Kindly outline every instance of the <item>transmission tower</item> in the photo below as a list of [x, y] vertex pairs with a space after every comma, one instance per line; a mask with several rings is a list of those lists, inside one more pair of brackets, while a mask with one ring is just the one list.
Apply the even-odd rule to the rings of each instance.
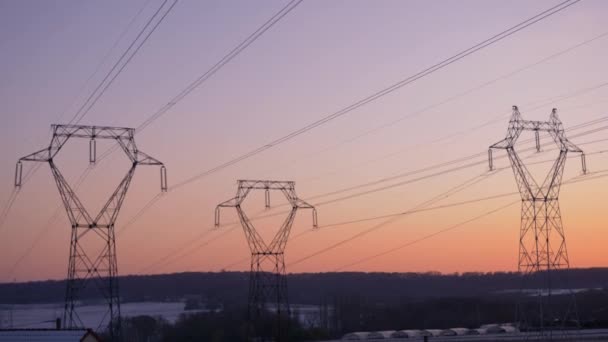
[[[288, 322], [290, 312], [288, 300], [284, 252], [295, 217], [298, 209], [312, 209], [313, 217], [313, 227], [318, 228], [316, 208], [297, 197], [295, 190], [295, 182], [289, 181], [244, 180], [239, 180], [237, 193], [236, 197], [221, 203], [216, 207], [215, 216], [215, 225], [220, 226], [220, 207], [232, 207], [236, 208], [243, 229], [251, 252], [251, 262], [248, 307], [250, 321], [259, 328], [265, 316], [271, 310], [271, 305], [275, 304], [276, 312], [277, 340], [285, 340], [287, 328], [281, 325], [283, 320]], [[292, 209], [269, 245], [264, 240], [258, 233], [250, 220], [245, 213], [241, 205], [247, 196], [253, 190], [265, 190], [265, 207], [270, 208], [270, 191], [280, 190], [285, 196]]]
[[[20, 187], [22, 180], [22, 161], [47, 162], [49, 164], [71, 225], [71, 239], [63, 321], [63, 328], [80, 328], [85, 326], [79, 314], [78, 302], [89, 285], [93, 284], [106, 301], [108, 306], [96, 330], [101, 330], [107, 327], [113, 342], [121, 339], [120, 316], [120, 300], [117, 276], [117, 263], [115, 233], [115, 223], [137, 166], [142, 165], [160, 165], [161, 191], [167, 191], [166, 169], [162, 163], [137, 149], [134, 138], [135, 129], [125, 128], [73, 125], [52, 125], [53, 136], [48, 147], [21, 158], [16, 165], [15, 186]], [[55, 157], [70, 138], [80, 138], [89, 139], [89, 162], [93, 165], [96, 161], [96, 139], [115, 140], [126, 154], [132, 164], [125, 176], [97, 215], [91, 216], [59, 170], [54, 161]]]
[[[522, 201], [519, 246], [518, 270], [525, 278], [542, 277], [544, 282], [543, 288], [536, 291], [538, 299], [538, 317], [535, 317], [538, 333], [537, 340], [552, 340], [555, 323], [559, 322], [563, 328], [572, 313], [576, 317], [576, 309], [568, 308], [563, 314], [552, 309], [551, 301], [552, 293], [552, 272], [569, 269], [569, 261], [558, 198], [568, 152], [580, 153], [583, 173], [586, 173], [585, 155], [582, 150], [567, 139], [556, 109], [552, 110], [549, 121], [533, 121], [523, 120], [517, 107], [513, 105], [513, 112], [510, 120], [506, 138], [489, 147], [489, 167], [493, 171], [492, 149], [506, 149], [513, 170]], [[559, 149], [559, 155], [542, 183], [536, 181], [519, 157], [515, 149], [516, 142], [523, 131], [533, 131], [535, 135], [536, 149], [541, 152], [540, 132], [548, 133]], [[519, 313], [519, 325], [532, 329], [525, 318], [526, 313]]]

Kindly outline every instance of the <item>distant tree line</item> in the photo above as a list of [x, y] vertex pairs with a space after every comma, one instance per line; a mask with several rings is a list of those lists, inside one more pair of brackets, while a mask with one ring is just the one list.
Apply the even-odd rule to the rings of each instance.
[[[438, 329], [458, 327], [476, 328], [483, 324], [516, 322], [518, 307], [534, 318], [535, 298], [519, 296], [520, 289], [544, 288], [546, 278], [544, 274], [533, 275], [524, 280], [518, 273], [473, 273], [453, 274], [425, 273], [371, 273], [349, 272], [345, 273], [325, 273], [291, 274], [288, 280], [291, 303], [315, 305], [318, 309], [318, 322], [312, 325], [291, 321], [289, 333], [291, 341], [337, 338], [348, 332], [402, 329]], [[147, 276], [125, 276], [120, 278], [122, 302], [153, 301], [184, 301], [184, 305], [191, 309], [202, 308], [196, 300], [200, 299], [205, 308], [216, 308], [208, 313], [184, 314], [174, 325], [158, 317], [145, 316], [128, 318], [123, 321], [124, 333], [128, 341], [245, 341], [252, 327], [248, 321], [244, 307], [247, 301], [248, 272], [218, 272], [214, 273], [187, 273]], [[572, 288], [585, 290], [576, 294], [578, 317], [575, 322], [543, 322], [547, 325], [558, 324], [608, 328], [608, 268], [595, 268], [554, 272], [553, 288]], [[41, 281], [37, 282], [0, 284], [0, 304], [62, 302], [66, 283], [62, 281]], [[570, 296], [555, 294], [552, 299], [555, 305], [563, 307], [571, 305]], [[258, 328], [257, 334], [271, 336], [273, 327], [270, 323]], [[94, 292], [83, 292], [83, 301], [99, 301]], [[532, 328], [540, 322], [530, 321]]]
[[[388, 303], [377, 302], [361, 296], [337, 297], [335, 323], [331, 329], [339, 335], [347, 332], [413, 329], [445, 329], [461, 327], [473, 329], [486, 324], [502, 324], [527, 322], [521, 330], [533, 330], [539, 327], [538, 304], [538, 296], [522, 296], [518, 293], [508, 295], [486, 295], [475, 297], [438, 297], [412, 301], [405, 300]], [[561, 328], [608, 328], [608, 293], [604, 290], [593, 290], [582, 293], [552, 296], [550, 307], [555, 316], [546, 313], [544, 326], [553, 326]], [[563, 313], [572, 310], [570, 315], [564, 319]]]
[[[245, 307], [226, 307], [223, 311], [188, 314], [183, 314], [173, 325], [161, 317], [141, 316], [122, 319], [123, 340], [133, 342], [191, 342], [198, 341], [221, 342], [240, 342], [250, 341], [257, 336], [273, 336], [275, 332], [274, 317], [269, 316], [267, 321], [262, 323], [259, 327], [253, 327], [247, 319]], [[328, 331], [318, 328], [302, 327], [297, 321], [289, 321], [288, 341], [311, 341], [330, 338]]]
[[[439, 297], [475, 297], [517, 290], [522, 287], [522, 277], [516, 273], [503, 272], [483, 273], [443, 274], [434, 272], [426, 273], [378, 273], [345, 272], [341, 273], [323, 273], [289, 274], [288, 279], [290, 303], [318, 305], [321, 298], [340, 296], [362, 296], [374, 302], [389, 303]], [[207, 273], [187, 273], [141, 276], [122, 276], [119, 280], [122, 302], [182, 300], [185, 296], [193, 294], [201, 295], [211, 300], [236, 304], [245, 303], [247, 299], [248, 279], [248, 272], [211, 272]], [[65, 281], [38, 281], [23, 283], [10, 283], [0, 284], [0, 303], [16, 304], [60, 302], [64, 300], [65, 288]], [[567, 283], [553, 282], [554, 287], [595, 289], [600, 288], [608, 288], [608, 268], [593, 268], [554, 272], [561, 278], [568, 279]], [[544, 287], [543, 275], [526, 280], [525, 288]], [[93, 300], [99, 295], [91, 288], [82, 293], [82, 298]]]
[[[365, 296], [344, 296], [340, 295], [324, 299], [319, 307], [320, 312], [327, 305], [331, 310], [329, 315], [319, 314], [322, 319], [320, 326], [307, 326], [293, 320], [289, 324], [289, 341], [311, 341], [338, 338], [349, 332], [358, 331], [374, 331], [404, 329], [443, 329], [459, 327], [476, 328], [484, 324], [515, 322], [516, 305], [523, 303], [533, 310], [537, 298], [531, 297], [522, 302], [520, 295], [481, 296], [477, 297], [440, 297], [415, 300], [405, 300], [388, 303], [377, 302]], [[141, 316], [123, 319], [123, 333], [126, 341], [145, 342], [235, 341], [248, 341], [252, 327], [248, 321], [245, 308], [241, 306], [227, 306], [221, 311], [182, 315], [173, 325], [160, 317]], [[595, 290], [577, 294], [576, 298], [579, 309], [579, 324], [572, 322], [545, 322], [546, 326], [551, 324], [573, 328], [579, 326], [583, 328], [608, 328], [608, 295], [605, 291]], [[270, 336], [274, 335], [272, 317], [269, 317], [269, 321], [257, 328], [254, 336]], [[557, 306], [567, 305], [571, 297], [566, 295], [554, 297]]]

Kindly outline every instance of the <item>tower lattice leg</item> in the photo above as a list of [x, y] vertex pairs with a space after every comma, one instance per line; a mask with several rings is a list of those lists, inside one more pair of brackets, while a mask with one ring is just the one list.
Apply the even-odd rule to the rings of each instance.
[[[65, 328], [81, 328], [87, 326], [78, 313], [79, 302], [90, 286], [94, 286], [107, 306], [97, 327], [99, 331], [107, 328], [113, 341], [120, 339], [120, 323], [121, 319], [119, 287], [117, 277], [118, 275], [114, 226], [107, 228], [73, 228], [71, 244], [64, 315]], [[102, 246], [98, 254], [92, 254], [90, 250], [93, 244]]]
[[[99, 332], [108, 331], [111, 341], [121, 341], [120, 303], [115, 236], [114, 227], [137, 165], [157, 165], [161, 167], [161, 191], [167, 191], [167, 171], [161, 162], [147, 155], [137, 148], [134, 139], [134, 129], [128, 128], [73, 125], [52, 125], [53, 136], [48, 147], [21, 158], [17, 164], [15, 179], [15, 185], [20, 187], [22, 174], [21, 165], [22, 161], [47, 162], [50, 167], [71, 225], [69, 256], [63, 320], [63, 328], [93, 328]], [[83, 138], [90, 139], [89, 162], [96, 163], [96, 139], [109, 139], [114, 141], [120, 146], [132, 163], [129, 170], [97, 216], [91, 216], [59, 170], [53, 159], [70, 138]], [[84, 322], [77, 312], [83, 298], [95, 298], [90, 290], [91, 287], [96, 288], [107, 309], [96, 326], [91, 326], [91, 322]]]
[[[522, 119], [517, 107], [514, 106], [506, 138], [491, 146], [490, 149], [503, 149], [507, 151], [522, 200], [518, 264], [518, 270], [523, 277], [522, 286], [522, 298], [519, 303], [516, 318], [521, 328], [532, 331], [526, 335], [532, 340], [552, 341], [555, 335], [560, 335], [560, 341], [570, 336], [567, 328], [573, 324], [577, 327], [579, 323], [574, 294], [565, 280], [570, 265], [566, 245], [566, 241], [558, 199], [568, 152], [581, 153], [583, 172], [587, 171], [583, 152], [566, 138], [562, 124], [557, 115], [557, 111], [553, 109], [549, 121], [527, 121]], [[515, 143], [523, 131], [534, 131], [536, 138], [537, 151], [540, 151], [539, 132], [547, 132], [558, 146], [559, 154], [543, 183], [537, 183], [515, 151]], [[490, 151], [490, 169], [494, 168]], [[532, 292], [524, 287], [533, 285]], [[537, 299], [535, 304], [530, 303], [532, 298]]]
[[[313, 209], [313, 227], [317, 228], [317, 217], [315, 208], [297, 197], [293, 182], [249, 180], [239, 180], [239, 184], [236, 197], [219, 204], [216, 208], [215, 215], [215, 224], [219, 227], [220, 213], [220, 207], [236, 207], [251, 253], [251, 260], [248, 309], [249, 319], [255, 330], [255, 335], [251, 337], [267, 339], [274, 335], [276, 341], [287, 341], [289, 334], [290, 309], [288, 300], [286, 270], [284, 258], [285, 249], [296, 212], [300, 208]], [[292, 209], [271, 242], [267, 244], [257, 232], [241, 206], [242, 203], [250, 191], [256, 189], [265, 190], [265, 206], [270, 208], [270, 201], [269, 190], [276, 190], [281, 191], [291, 205]], [[275, 322], [273, 325], [270, 315], [273, 311], [275, 316]]]

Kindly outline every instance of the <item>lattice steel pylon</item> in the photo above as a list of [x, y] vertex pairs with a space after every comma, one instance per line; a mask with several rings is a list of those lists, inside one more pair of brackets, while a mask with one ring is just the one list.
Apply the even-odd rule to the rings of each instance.
[[[268, 312], [272, 303], [276, 303], [277, 340], [284, 340], [287, 329], [281, 326], [281, 321], [289, 318], [289, 304], [287, 292], [286, 272], [284, 258], [284, 253], [291, 229], [298, 209], [312, 209], [313, 219], [313, 228], [318, 228], [316, 208], [299, 198], [295, 191], [295, 181], [242, 180], [238, 180], [237, 196], [216, 206], [215, 217], [215, 225], [220, 226], [220, 208], [227, 207], [232, 207], [236, 209], [250, 249], [251, 257], [248, 307], [250, 319], [257, 328], [264, 314]], [[250, 220], [245, 213], [241, 205], [247, 196], [252, 190], [265, 190], [265, 202], [266, 208], [270, 208], [270, 191], [281, 191], [287, 199], [291, 207], [287, 217], [269, 245], [264, 240], [258, 233]]]
[[[544, 289], [536, 291], [538, 298], [538, 315], [535, 319], [539, 325], [536, 340], [552, 340], [555, 328], [550, 326], [558, 322], [563, 326], [569, 318], [567, 313], [563, 315], [551, 310], [552, 282], [552, 270], [567, 270], [570, 265], [566, 245], [566, 241], [559, 204], [559, 193], [562, 181], [566, 159], [569, 152], [580, 153], [583, 173], [586, 173], [585, 155], [581, 149], [569, 141], [566, 137], [562, 123], [558, 117], [556, 108], [552, 110], [548, 121], [533, 121], [523, 120], [517, 107], [513, 105], [513, 111], [510, 120], [506, 138], [490, 146], [488, 154], [490, 170], [493, 170], [492, 149], [506, 149], [513, 170], [522, 201], [519, 246], [518, 271], [525, 277], [544, 274]], [[547, 132], [556, 144], [559, 150], [559, 155], [540, 186], [519, 157], [514, 147], [517, 140], [523, 131], [535, 131], [536, 150], [540, 152], [540, 132]], [[520, 316], [519, 320], [526, 319]], [[576, 316], [576, 312], [571, 313]], [[522, 325], [526, 323], [520, 321]]]
[[[20, 187], [22, 176], [22, 161], [48, 162], [71, 224], [71, 239], [63, 321], [63, 328], [79, 328], [85, 326], [78, 312], [77, 302], [89, 283], [94, 283], [109, 306], [102, 318], [96, 330], [107, 329], [113, 341], [121, 340], [120, 313], [120, 299], [117, 278], [117, 264], [115, 234], [115, 224], [137, 165], [160, 165], [161, 191], [167, 191], [166, 169], [162, 163], [137, 149], [134, 138], [135, 129], [129, 128], [73, 125], [52, 125], [53, 136], [48, 147], [19, 159], [16, 167], [15, 186]], [[115, 140], [126, 154], [132, 163], [127, 173], [97, 216], [91, 216], [59, 170], [53, 159], [70, 138], [82, 138], [89, 139], [89, 163], [96, 163], [96, 139], [104, 139]], [[96, 244], [101, 250], [93, 251], [91, 247]]]

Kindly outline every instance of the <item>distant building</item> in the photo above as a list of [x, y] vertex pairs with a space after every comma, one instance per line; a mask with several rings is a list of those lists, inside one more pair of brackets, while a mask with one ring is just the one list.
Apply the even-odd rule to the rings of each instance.
[[89, 329], [60, 330], [52, 329], [2, 329], [0, 332], [0, 342], [102, 342], [101, 338]]
[[[398, 330], [367, 332], [356, 332], [347, 334], [342, 337], [342, 340], [370, 340], [397, 339], [416, 338], [419, 342], [421, 337], [439, 338], [446, 337], [457, 337], [460, 342], [465, 340], [456, 336], [485, 335], [508, 334], [512, 337], [520, 334], [519, 329], [512, 324], [487, 324], [475, 329], [462, 328], [442, 329], [408, 330]], [[480, 340], [476, 336], [472, 338], [476, 341], [488, 341], [484, 339]]]

